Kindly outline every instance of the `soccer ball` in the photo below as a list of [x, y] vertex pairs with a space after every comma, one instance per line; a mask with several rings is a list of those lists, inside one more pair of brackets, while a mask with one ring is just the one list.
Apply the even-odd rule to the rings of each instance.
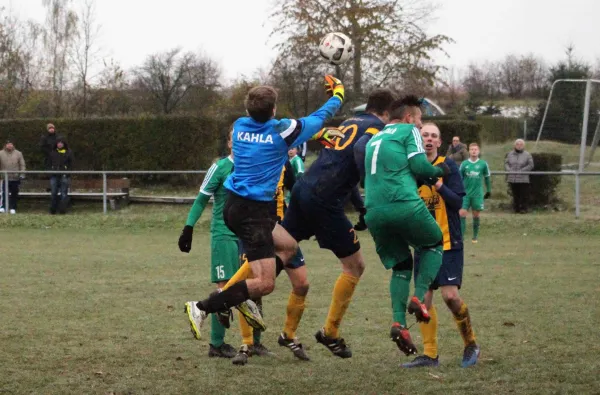
[[349, 60], [353, 52], [353, 47], [352, 42], [349, 37], [342, 33], [336, 32], [334, 33], [329, 33], [322, 38], [319, 45], [319, 51], [321, 56], [331, 64], [335, 65], [339, 65]]

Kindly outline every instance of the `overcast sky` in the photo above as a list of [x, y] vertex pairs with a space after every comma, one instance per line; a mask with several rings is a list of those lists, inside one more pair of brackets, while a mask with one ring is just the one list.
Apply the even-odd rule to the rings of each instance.
[[[267, 20], [273, 0], [170, 0], [166, 1], [118, 0], [96, 0], [97, 18], [101, 28], [100, 43], [107, 58], [113, 58], [126, 68], [140, 64], [148, 54], [180, 46], [187, 50], [202, 51], [214, 58], [221, 66], [224, 76], [229, 79], [244, 75], [250, 76], [260, 67], [266, 68], [274, 57], [273, 42], [269, 41], [270, 26]], [[570, 42], [575, 45], [577, 56], [594, 64], [600, 57], [600, 0], [573, 0], [558, 3], [554, 0], [439, 0], [440, 6], [435, 18], [426, 28], [428, 32], [445, 34], [454, 39], [456, 43], [445, 46], [450, 58], [438, 57], [438, 61], [447, 66], [465, 67], [471, 61], [497, 60], [509, 53], [523, 54], [534, 53], [551, 62], [564, 57], [564, 49]], [[45, 12], [41, 0], [0, 0], [0, 4], [22, 19], [33, 19], [43, 23]], [[76, 8], [84, 0], [73, 0]]]

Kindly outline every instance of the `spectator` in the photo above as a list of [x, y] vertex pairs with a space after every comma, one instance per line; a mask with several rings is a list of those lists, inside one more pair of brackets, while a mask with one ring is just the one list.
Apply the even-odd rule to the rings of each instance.
[[[528, 209], [528, 201], [530, 177], [526, 174], [509, 174], [507, 180], [511, 189], [513, 197], [513, 208], [515, 213], [526, 213]], [[530, 153], [524, 150], [525, 146], [525, 142], [521, 139], [517, 139], [514, 144], [514, 150], [509, 152], [506, 156], [505, 163], [505, 170], [508, 172], [525, 172], [532, 171], [534, 167], [533, 159]]]
[[469, 157], [468, 150], [466, 145], [460, 142], [459, 136], [454, 136], [452, 140], [452, 144], [448, 148], [446, 156], [452, 159], [456, 163], [459, 168], [461, 163]]
[[62, 138], [63, 137], [56, 133], [54, 124], [49, 123], [47, 126], [47, 133], [42, 136], [39, 143], [40, 149], [44, 157], [44, 162], [45, 168], [49, 169], [51, 167], [50, 156], [51, 152], [55, 149], [57, 139]]
[[[5, 183], [3, 179], [0, 188], [0, 213], [4, 213], [8, 209], [9, 209], [10, 214], [16, 214], [17, 205], [20, 183], [24, 176], [23, 174], [12, 173], [8, 175], [9, 206], [7, 209], [6, 205], [7, 191], [5, 191]], [[0, 170], [7, 171], [25, 171], [26, 169], [25, 162], [22, 153], [14, 148], [14, 144], [9, 140], [7, 140], [3, 150], [0, 151]]]
[[[50, 214], [56, 214], [57, 210], [61, 214], [65, 214], [69, 202], [68, 195], [68, 190], [70, 183], [70, 176], [67, 174], [52, 174], [50, 178], [51, 194], [51, 201]], [[68, 170], [66, 171], [72, 170], [73, 164], [73, 156], [72, 152], [68, 147], [67, 143], [63, 138], [58, 138], [54, 148], [49, 155], [50, 163], [50, 170], [57, 171]], [[60, 191], [60, 200], [58, 195]]]

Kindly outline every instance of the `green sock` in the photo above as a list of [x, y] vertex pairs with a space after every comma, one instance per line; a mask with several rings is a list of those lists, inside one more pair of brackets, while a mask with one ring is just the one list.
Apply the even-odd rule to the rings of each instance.
[[415, 296], [421, 301], [422, 301], [432, 282], [433, 282], [437, 275], [442, 263], [442, 255], [443, 249], [441, 245], [434, 248], [427, 248], [421, 249], [419, 273], [415, 280]]
[[[253, 331], [253, 340], [255, 345], [260, 343], [261, 341], [261, 337], [262, 331], [255, 329]], [[264, 318], [264, 313], [263, 309], [262, 298], [257, 298], [259, 299], [254, 300], [261, 313], [262, 314]]]
[[254, 345], [262, 343], [261, 342], [261, 337], [262, 331], [255, 329], [253, 331], [253, 335]]
[[225, 328], [218, 320], [215, 314], [211, 314], [211, 339], [210, 344], [217, 348], [221, 346], [224, 342], [225, 332]]
[[406, 327], [406, 312], [408, 299], [410, 291], [410, 283], [412, 276], [412, 271], [410, 270], [398, 271], [394, 270], [390, 279], [390, 294], [392, 303], [393, 317], [394, 322], [397, 322]]
[[480, 226], [480, 218], [478, 217], [474, 217], [473, 220], [473, 239], [475, 240], [477, 239]]
[[464, 217], [460, 217], [461, 227], [461, 232], [464, 238], [465, 233], [466, 229], [466, 218]]

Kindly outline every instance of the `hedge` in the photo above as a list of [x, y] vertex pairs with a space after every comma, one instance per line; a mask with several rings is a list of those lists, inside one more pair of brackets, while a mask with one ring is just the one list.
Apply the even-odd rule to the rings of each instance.
[[[72, 119], [61, 119], [51, 121], [56, 127], [57, 133], [66, 138], [75, 158], [75, 170], [176, 170], [207, 169], [218, 154], [231, 120], [222, 120], [205, 117], [177, 116], [159, 116], [155, 117]], [[9, 138], [13, 140], [17, 149], [23, 153], [29, 170], [43, 170], [43, 158], [38, 145], [42, 135], [46, 134], [46, 125], [49, 121], [41, 119], [32, 120], [8, 120], [0, 122], [0, 142]]]
[[[530, 175], [530, 192], [529, 203], [531, 207], [548, 208], [559, 201], [556, 190], [561, 181], [561, 175]], [[534, 163], [534, 167], [533, 171], [562, 171], [562, 155], [553, 153], [531, 153]], [[509, 195], [512, 195], [512, 191], [508, 187]]]
[[[556, 190], [561, 181], [561, 175], [537, 175], [535, 176], [530, 176], [530, 204], [535, 207], [546, 207], [558, 201]], [[534, 163], [534, 167], [533, 171], [562, 171], [562, 155], [553, 153], [532, 153]]]
[[501, 143], [515, 140], [515, 139], [524, 137], [524, 120], [517, 118], [498, 117], [490, 116], [477, 116], [474, 121], [483, 125], [482, 135], [482, 139], [487, 142], [492, 143]]

